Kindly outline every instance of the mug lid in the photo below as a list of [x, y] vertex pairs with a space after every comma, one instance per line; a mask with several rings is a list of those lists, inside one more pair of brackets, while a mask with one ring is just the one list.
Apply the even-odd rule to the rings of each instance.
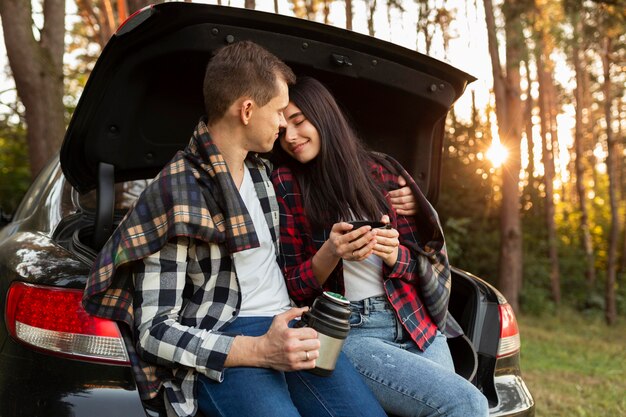
[[324, 293], [323, 291], [323, 296], [327, 298], [332, 301], [336, 302], [342, 305], [346, 305], [346, 306], [350, 304], [349, 300], [348, 300], [342, 295], [334, 292], [326, 291]]

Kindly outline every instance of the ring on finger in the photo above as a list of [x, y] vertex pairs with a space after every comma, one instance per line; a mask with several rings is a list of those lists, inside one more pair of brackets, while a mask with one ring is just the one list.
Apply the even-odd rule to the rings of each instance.
[[305, 351], [305, 361], [309, 361], [310, 360], [309, 356], [309, 352], [307, 351]]

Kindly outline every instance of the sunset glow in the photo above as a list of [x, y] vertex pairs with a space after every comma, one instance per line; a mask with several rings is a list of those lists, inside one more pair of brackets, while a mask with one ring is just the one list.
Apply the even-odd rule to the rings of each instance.
[[508, 154], [508, 150], [499, 142], [493, 142], [489, 149], [487, 150], [486, 154], [488, 159], [490, 160], [494, 167], [499, 167], [507, 160]]

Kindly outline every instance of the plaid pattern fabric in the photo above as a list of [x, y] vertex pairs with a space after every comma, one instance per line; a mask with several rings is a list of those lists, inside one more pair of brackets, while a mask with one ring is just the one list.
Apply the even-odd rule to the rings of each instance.
[[[397, 216], [394, 210], [389, 214], [392, 225], [399, 231], [401, 244], [397, 264], [392, 268], [383, 266], [383, 284], [388, 297], [404, 326], [419, 347], [424, 349], [433, 341], [437, 327], [449, 337], [459, 336], [463, 331], [447, 312], [450, 290], [450, 272], [441, 228], [435, 211], [425, 198], [415, 183], [398, 162], [386, 155], [373, 153], [371, 171], [385, 192], [398, 187], [397, 178], [400, 173], [407, 179], [418, 203], [418, 214], [413, 217]], [[312, 231], [305, 215], [299, 185], [288, 168], [282, 167], [271, 174], [281, 211], [281, 251], [279, 258], [291, 297], [300, 304], [310, 304], [323, 289], [344, 294], [342, 267], [341, 261], [322, 288], [314, 277], [311, 258], [329, 237], [330, 230]]]
[[[401, 176], [406, 179], [407, 183], [416, 199], [417, 207], [417, 214], [410, 218], [411, 224], [410, 228], [415, 231], [415, 239], [407, 240], [404, 244], [417, 254], [418, 272], [418, 284], [421, 298], [427, 308], [430, 315], [440, 331], [450, 338], [461, 336], [464, 331], [448, 311], [451, 287], [451, 272], [442, 228], [437, 213], [408, 172], [394, 159], [389, 155], [373, 152], [372, 156], [376, 162], [382, 166], [381, 174], [387, 191], [398, 188], [397, 177]], [[398, 216], [399, 219], [407, 220], [405, 216]]]
[[[195, 408], [195, 399], [188, 401], [193, 392], [189, 385], [195, 383], [195, 379], [189, 379], [189, 368], [184, 366], [176, 369], [161, 367], [144, 361], [135, 350], [134, 304], [136, 304], [132, 273], [140, 261], [160, 252], [169, 242], [181, 237], [207, 243], [211, 249], [209, 257], [197, 258], [205, 275], [211, 277], [211, 288], [195, 289], [186, 286], [182, 294], [185, 306], [178, 314], [178, 324], [195, 327], [198, 322], [204, 330], [217, 331], [230, 313], [230, 320], [235, 318], [239, 310], [241, 296], [236, 282], [231, 253], [260, 246], [252, 221], [229, 173], [225, 161], [210, 138], [205, 124], [201, 121], [197, 126], [187, 148], [177, 153], [141, 195], [100, 252], [92, 267], [83, 296], [83, 305], [90, 314], [127, 323], [130, 334], [124, 331], [128, 349], [139, 392], [143, 399], [155, 398], [165, 380], [172, 380], [166, 393], [173, 409], [180, 415], [194, 415], [188, 404]], [[278, 252], [278, 210], [272, 185], [269, 179], [270, 167], [258, 157], [250, 155], [246, 161]], [[214, 342], [219, 356], [228, 352], [228, 339], [225, 335], [224, 342]], [[219, 360], [215, 360], [217, 374], [207, 375], [219, 378]], [[158, 255], [166, 259], [170, 256], [167, 251]], [[147, 354], [151, 362], [155, 359]], [[197, 295], [202, 301], [194, 300]], [[180, 389], [186, 384], [187, 390]], [[189, 255], [189, 260], [197, 259]]]
[[169, 242], [158, 252], [134, 264], [135, 287], [134, 296], [134, 312], [137, 337], [136, 347], [145, 361], [163, 366], [157, 374], [163, 377], [166, 396], [178, 415], [194, 415], [197, 405], [194, 393], [198, 372], [218, 382], [223, 379], [224, 363], [235, 336], [222, 333], [218, 330], [236, 317], [240, 302], [235, 272], [211, 263], [222, 263], [221, 259], [214, 261], [211, 256], [213, 251], [223, 254], [225, 259], [230, 257], [223, 245], [208, 245], [179, 236], [175, 241]]

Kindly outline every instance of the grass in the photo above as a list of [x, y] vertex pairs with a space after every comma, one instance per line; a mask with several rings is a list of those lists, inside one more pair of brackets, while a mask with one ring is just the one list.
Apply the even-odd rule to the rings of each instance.
[[518, 316], [522, 341], [522, 350], [521, 363], [523, 376], [535, 400], [537, 417], [613, 417], [626, 416], [626, 322], [622, 316], [615, 326], [607, 327], [600, 316], [588, 316], [569, 310], [561, 310], [558, 315], [540, 317], [524, 315]]

